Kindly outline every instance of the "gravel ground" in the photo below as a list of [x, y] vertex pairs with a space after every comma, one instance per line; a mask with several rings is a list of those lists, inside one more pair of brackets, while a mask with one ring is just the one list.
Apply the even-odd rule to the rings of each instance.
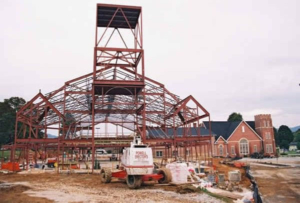
[[11, 191], [1, 189], [1, 183], [0, 186], [0, 196], [9, 202], [13, 200], [13, 202], [90, 202], [167, 202], [179, 202], [183, 203], [190, 202], [223, 202], [204, 193], [196, 193], [180, 194], [176, 193], [176, 187], [173, 186], [165, 187], [150, 185], [143, 186], [137, 190], [130, 190], [124, 182], [116, 180], [109, 184], [102, 184], [99, 180], [99, 176], [95, 174], [74, 174], [70, 175], [64, 174], [59, 174], [42, 173], [38, 174], [0, 174], [0, 182], [12, 183], [17, 182], [18, 185], [23, 185], [27, 187], [21, 190]]

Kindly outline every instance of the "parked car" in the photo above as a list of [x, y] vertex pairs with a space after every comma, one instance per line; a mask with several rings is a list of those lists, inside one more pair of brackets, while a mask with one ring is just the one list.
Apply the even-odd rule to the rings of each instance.
[[252, 154], [251, 153], [251, 158], [260, 159], [264, 158], [264, 156], [260, 153], [256, 152]]
[[117, 161], [117, 156], [115, 154], [111, 154], [107, 153], [107, 151], [103, 149], [96, 149], [96, 157], [102, 159], [109, 159], [111, 161]]

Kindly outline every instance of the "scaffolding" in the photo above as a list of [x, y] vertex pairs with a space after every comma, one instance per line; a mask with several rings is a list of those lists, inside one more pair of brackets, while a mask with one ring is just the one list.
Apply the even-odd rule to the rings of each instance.
[[[153, 147], [165, 147], [165, 157], [175, 156], [173, 151], [183, 149], [183, 153], [186, 157], [187, 147], [198, 154], [204, 153], [206, 158], [212, 157], [211, 132], [210, 128], [206, 131], [205, 135], [201, 134], [201, 119], [206, 118], [210, 120], [210, 113], [191, 95], [183, 99], [172, 93], [161, 83], [145, 76], [145, 63], [143, 41], [142, 8], [135, 6], [97, 4], [93, 72], [68, 81], [60, 88], [44, 95], [40, 92], [29, 101], [17, 112], [14, 144], [3, 146], [11, 151], [11, 161], [15, 160], [15, 150], [22, 150], [28, 164], [29, 150], [39, 151], [56, 150], [57, 160], [61, 159], [63, 153], [67, 150], [78, 148], [84, 150], [91, 149], [92, 163], [95, 159], [95, 149], [101, 147], [111, 147], [120, 148], [128, 146], [134, 134], [141, 135], [142, 141]], [[112, 136], [106, 132], [101, 136], [96, 136], [95, 126], [104, 123], [112, 124], [131, 131], [133, 133], [125, 135], [117, 130]], [[50, 129], [58, 131], [58, 138], [48, 138], [47, 133]], [[44, 132], [43, 138], [40, 134], [40, 130]]]

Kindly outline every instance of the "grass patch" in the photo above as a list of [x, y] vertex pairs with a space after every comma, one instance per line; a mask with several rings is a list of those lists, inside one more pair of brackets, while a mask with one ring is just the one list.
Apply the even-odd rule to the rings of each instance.
[[[8, 160], [10, 157], [10, 150], [6, 150], [4, 151], [0, 151], [0, 159], [5, 158], [5, 156]], [[20, 152], [21, 151], [16, 150], [16, 156], [19, 156]]]

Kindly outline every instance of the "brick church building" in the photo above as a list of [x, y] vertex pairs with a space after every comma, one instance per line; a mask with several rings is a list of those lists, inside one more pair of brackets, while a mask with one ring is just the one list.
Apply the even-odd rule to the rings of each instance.
[[[237, 121], [233, 122], [223, 121], [211, 121], [211, 129], [214, 135], [213, 146], [212, 150], [213, 156], [220, 156], [224, 157], [228, 156], [233, 157], [240, 157], [249, 156], [256, 152], [262, 152], [266, 155], [276, 155], [276, 148], [273, 128], [271, 116], [270, 114], [262, 114], [254, 116], [254, 121]], [[204, 127], [208, 129], [208, 122], [204, 122]]]

